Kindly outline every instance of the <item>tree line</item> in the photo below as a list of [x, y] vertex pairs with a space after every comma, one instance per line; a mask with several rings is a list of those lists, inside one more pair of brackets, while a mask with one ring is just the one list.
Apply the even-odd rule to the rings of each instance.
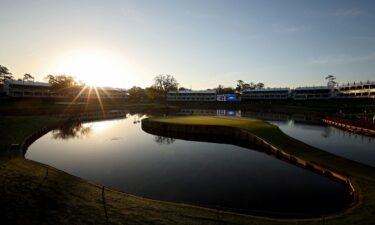
[[128, 94], [129, 94], [130, 100], [138, 102], [143, 101], [165, 101], [168, 92], [171, 91], [177, 91], [178, 89], [179, 84], [173, 75], [167, 74], [160, 74], [153, 79], [153, 84], [149, 87], [143, 88], [135, 86], [127, 90]]
[[[0, 84], [2, 84], [7, 80], [13, 80], [14, 78], [12, 74], [13, 73], [10, 73], [8, 68], [4, 66], [0, 65]], [[20, 78], [16, 80], [23, 81], [34, 81], [35, 78], [30, 74], [27, 73], [23, 75], [23, 78]]]
[[[137, 101], [148, 101], [146, 100], [155, 101], [164, 101], [168, 92], [171, 91], [186, 91], [191, 89], [183, 87], [179, 87], [179, 83], [177, 81], [172, 75], [167, 74], [165, 75], [159, 75], [154, 78], [154, 83], [152, 86], [144, 88], [144, 89], [140, 87], [134, 86], [128, 90], [129, 95], [132, 100]], [[239, 93], [243, 90], [248, 89], [260, 89], [264, 88], [264, 83], [255, 83], [251, 82], [246, 84], [243, 80], [238, 80], [236, 88], [230, 87], [231, 86], [226, 87], [220, 84], [216, 87], [206, 90], [215, 90], [219, 94], [234, 94]]]
[[244, 90], [247, 89], [260, 89], [264, 88], [265, 84], [260, 82], [258, 83], [252, 83], [254, 82], [247, 83], [242, 80], [238, 80], [235, 88], [231, 87], [230, 86], [226, 87], [223, 85], [217, 85], [219, 86], [213, 89], [216, 90], [217, 93], [222, 94], [232, 94], [239, 93]]

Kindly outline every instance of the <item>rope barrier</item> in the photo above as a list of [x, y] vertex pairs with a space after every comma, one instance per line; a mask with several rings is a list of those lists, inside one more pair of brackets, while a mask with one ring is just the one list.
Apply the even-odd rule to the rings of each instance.
[[48, 167], [46, 167], [46, 170], [45, 175], [43, 179], [39, 184], [34, 190], [34, 192], [37, 192], [46, 180], [47, 180], [48, 176]]
[[109, 224], [109, 220], [108, 215], [106, 204], [105, 193], [105, 188], [106, 187], [102, 186], [102, 196], [103, 206], [105, 214], [105, 224], [107, 225]]

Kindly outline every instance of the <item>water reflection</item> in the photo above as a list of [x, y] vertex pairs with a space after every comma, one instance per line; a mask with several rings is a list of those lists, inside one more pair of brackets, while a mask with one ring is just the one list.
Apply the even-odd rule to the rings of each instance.
[[327, 126], [325, 127], [324, 128], [322, 133], [322, 137], [327, 138], [329, 138], [331, 135], [331, 129]]
[[72, 139], [81, 138], [88, 135], [91, 131], [92, 130], [90, 126], [84, 126], [81, 122], [77, 121], [75, 121], [63, 125], [59, 128], [51, 131], [52, 133], [52, 138], [55, 139], [60, 139], [65, 140]]
[[137, 124], [141, 122], [141, 118], [145, 116], [144, 115], [138, 114], [134, 114], [133, 117], [133, 124]]
[[171, 144], [175, 142], [175, 140], [176, 139], [167, 137], [159, 136], [154, 136], [154, 138], [155, 142], [159, 144], [160, 145], [167, 145]]
[[296, 121], [290, 120], [288, 122], [272, 121], [268, 121], [271, 123], [278, 126], [283, 132], [292, 137], [315, 147], [340, 156], [368, 165], [375, 167], [375, 143], [373, 138], [345, 131], [328, 125], [320, 124], [297, 123]]
[[211, 116], [241, 116], [241, 110], [229, 109], [181, 109], [179, 113], [178, 111], [178, 114], [183, 115], [192, 115]]

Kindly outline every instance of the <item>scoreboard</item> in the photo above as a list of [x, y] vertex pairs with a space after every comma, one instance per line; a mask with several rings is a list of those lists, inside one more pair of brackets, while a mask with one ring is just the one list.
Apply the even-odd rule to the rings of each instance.
[[238, 101], [237, 95], [235, 94], [218, 94], [216, 100], [219, 101], [224, 101], [233, 102]]

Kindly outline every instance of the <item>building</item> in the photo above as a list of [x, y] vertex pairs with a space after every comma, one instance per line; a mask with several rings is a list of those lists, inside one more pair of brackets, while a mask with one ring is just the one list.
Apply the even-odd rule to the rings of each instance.
[[126, 89], [119, 88], [105, 87], [101, 87], [103, 88], [99, 88], [98, 91], [99, 93], [102, 92], [104, 97], [104, 98], [119, 99], [125, 99], [129, 98], [129, 94], [126, 90]]
[[229, 109], [181, 109], [179, 113], [181, 115], [192, 115], [211, 116], [241, 116], [241, 110]]
[[335, 88], [327, 86], [314, 86], [312, 87], [301, 87], [297, 88], [292, 91], [292, 96], [294, 100], [322, 100], [329, 99], [335, 96]]
[[246, 89], [242, 91], [242, 97], [240, 97], [244, 100], [284, 100], [290, 98], [291, 89], [287, 88], [267, 88], [265, 89]]
[[4, 85], [2, 84], [0, 84], [0, 99], [2, 97], [6, 97], [7, 96], [5, 90], [4, 89]]
[[216, 91], [214, 90], [206, 90], [198, 91], [188, 90], [185, 90], [181, 91], [169, 91], [167, 94], [167, 101], [190, 101], [201, 102], [216, 101]]
[[84, 87], [79, 86], [75, 87], [72, 87], [67, 89], [60, 92], [59, 93], [64, 95], [64, 97], [69, 98], [75, 98], [73, 97], [80, 96], [77, 98], [82, 99], [95, 99], [99, 97], [102, 99], [127, 99], [129, 96], [128, 92], [125, 89], [108, 87], [94, 87], [86, 86]]
[[71, 87], [60, 90], [53, 90], [51, 84], [43, 82], [23, 81], [11, 80], [7, 80], [4, 84], [1, 92], [5, 96], [13, 98], [75, 98], [77, 95], [79, 99], [98, 98], [99, 95], [101, 99], [128, 99], [128, 94], [126, 90], [120, 88], [100, 87], [94, 88], [78, 86]]
[[38, 98], [43, 97], [49, 97], [51, 93], [50, 92], [51, 85], [48, 83], [40, 82], [26, 81], [10, 80], [6, 80], [3, 86], [3, 90], [7, 96], [12, 97], [34, 97]]
[[375, 81], [369, 81], [365, 82], [359, 82], [349, 83], [341, 85], [338, 87], [338, 91], [336, 97], [339, 98], [375, 98]]

